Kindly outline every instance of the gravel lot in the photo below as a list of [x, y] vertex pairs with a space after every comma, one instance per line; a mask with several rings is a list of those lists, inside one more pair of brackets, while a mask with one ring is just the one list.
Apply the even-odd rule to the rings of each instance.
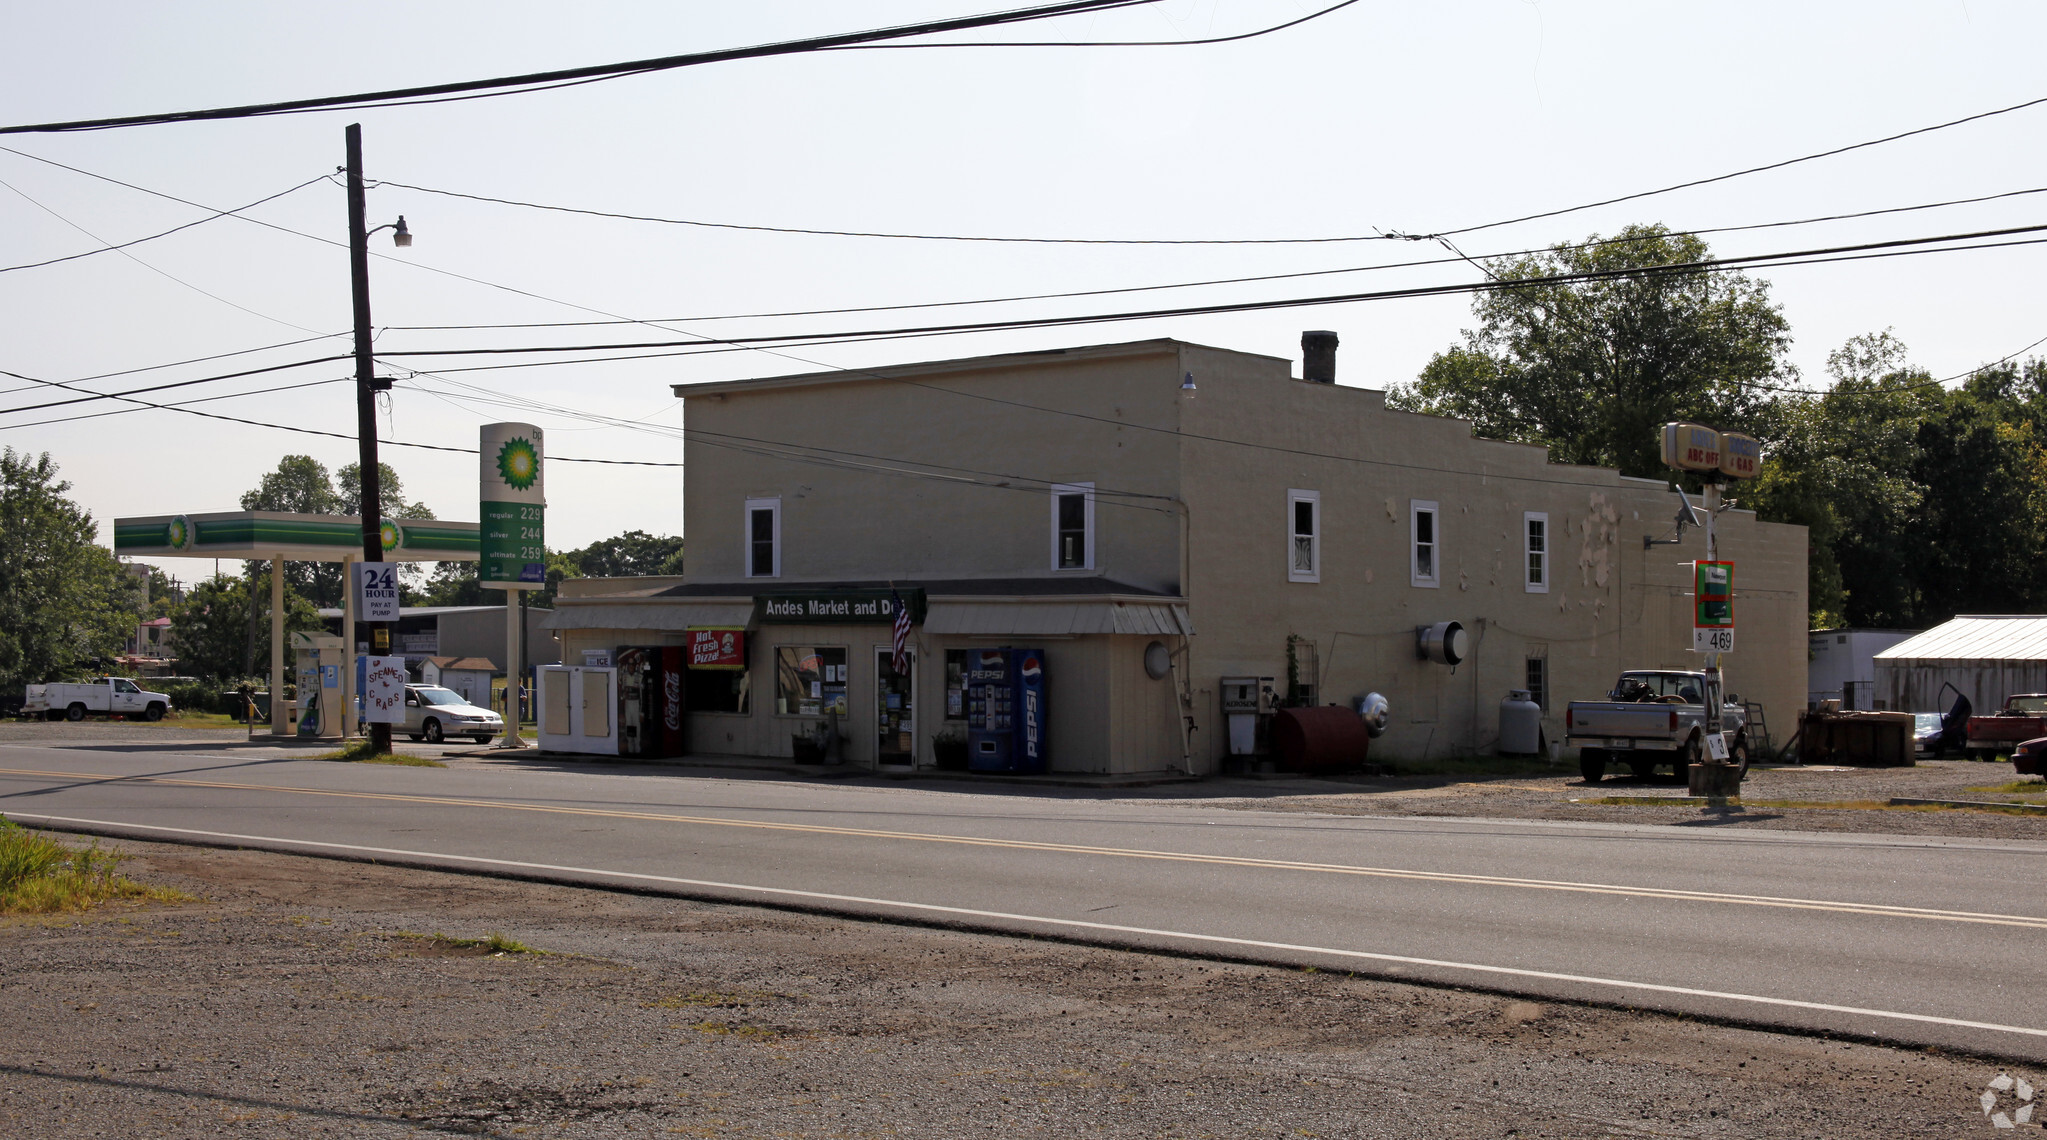
[[[527, 1137], [648, 1135], [818, 1137], [1072, 1135], [1210, 1137], [1789, 1137], [1993, 1135], [1975, 1099], [2002, 1068], [1980, 1059], [1762, 1032], [1650, 1014], [1557, 1005], [1350, 978], [261, 853], [121, 842], [136, 876], [202, 896], [183, 906], [110, 907], [82, 917], [0, 919], [0, 1135], [37, 1138], [468, 1134]], [[550, 954], [497, 954], [419, 936], [480, 937], [496, 930]], [[2047, 1072], [2012, 1072], [2042, 1086]]]

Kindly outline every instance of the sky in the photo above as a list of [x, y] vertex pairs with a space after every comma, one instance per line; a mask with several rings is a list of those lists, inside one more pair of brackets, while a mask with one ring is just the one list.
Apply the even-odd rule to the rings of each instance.
[[[1238, 240], [1440, 233], [1657, 189], [1913, 130], [2047, 96], [2037, 63], [2047, 6], [2027, 1], [1670, 4], [1595, 0], [1362, 1], [1294, 28], [1209, 46], [1012, 47], [847, 51], [715, 64], [543, 92], [420, 106], [0, 138], [0, 267], [100, 250], [301, 187], [254, 208], [122, 250], [0, 274], [0, 370], [104, 393], [347, 354], [350, 317], [342, 164], [344, 125], [361, 122], [369, 179], [586, 210], [748, 226], [995, 237]], [[1340, 333], [1339, 383], [1379, 388], [1407, 381], [1473, 323], [1469, 297], [1455, 295], [1022, 331], [534, 366], [535, 356], [398, 356], [400, 352], [721, 338], [1117, 311], [1472, 282], [1469, 264], [1385, 265], [1449, 256], [1439, 245], [1394, 240], [1218, 245], [1003, 243], [790, 234], [610, 219], [485, 202], [385, 184], [369, 192], [371, 225], [407, 218], [412, 248], [372, 237], [373, 316], [393, 391], [379, 431], [386, 440], [475, 448], [480, 423], [519, 419], [548, 429], [548, 545], [565, 550], [630, 529], [684, 535], [681, 468], [573, 463], [579, 457], [680, 464], [682, 410], [669, 385], [1165, 337], [1296, 359], [1304, 328]], [[993, 10], [954, 0], [774, 0], [757, 3], [107, 3], [81, 1], [16, 9], [0, 51], [0, 120], [23, 123], [182, 110], [463, 80], [785, 40]], [[342, 435], [333, 439], [149, 408], [47, 423], [131, 406], [107, 401], [25, 410], [73, 394], [0, 375], [0, 446], [51, 455], [108, 540], [115, 517], [228, 510], [288, 453], [310, 454], [334, 469], [355, 459], [352, 365], [345, 359], [143, 395], [154, 402], [223, 396], [189, 408]], [[1456, 236], [1472, 257], [1535, 249], [1654, 221], [1682, 230], [1795, 220], [2047, 188], [2047, 104], [1772, 171]], [[1854, 335], [1890, 329], [1936, 377], [1962, 373], [2047, 337], [2035, 279], [2043, 246], [1756, 269], [1790, 321], [1799, 376], [1823, 384], [1827, 354]], [[1249, 32], [1309, 14], [1333, 0], [1164, 0], [1146, 5], [940, 40], [1176, 40]], [[1884, 216], [1707, 235], [1724, 257], [2034, 225], [2047, 212], [2047, 193]], [[476, 518], [475, 457], [386, 444], [407, 494], [450, 520]], [[858, 313], [823, 312], [1315, 272], [1323, 276], [1098, 296]], [[574, 328], [421, 328], [594, 320], [657, 322]], [[168, 561], [187, 581], [207, 567]]]

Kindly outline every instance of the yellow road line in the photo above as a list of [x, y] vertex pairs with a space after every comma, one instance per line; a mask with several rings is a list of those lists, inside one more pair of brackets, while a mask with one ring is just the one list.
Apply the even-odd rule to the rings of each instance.
[[1335, 874], [1428, 882], [1779, 908], [2047, 929], [2047, 917], [1972, 912], [1833, 901], [1443, 872], [1060, 843], [649, 812], [531, 804], [467, 798], [305, 788], [153, 776], [129, 776], [0, 768], [0, 774], [102, 783], [145, 783], [179, 787], [258, 792], [643, 821], [824, 835], [1179, 862], [1219, 866]]

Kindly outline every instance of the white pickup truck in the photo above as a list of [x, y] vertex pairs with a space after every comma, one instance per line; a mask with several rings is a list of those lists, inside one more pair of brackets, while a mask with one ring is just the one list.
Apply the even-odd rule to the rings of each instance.
[[46, 720], [66, 719], [78, 722], [90, 714], [131, 716], [150, 721], [160, 720], [173, 709], [167, 694], [144, 690], [128, 678], [102, 677], [90, 682], [35, 684], [27, 686], [23, 714], [33, 716], [39, 714]]
[[[1609, 764], [1625, 764], [1637, 777], [1648, 778], [1659, 763], [1669, 765], [1677, 781], [1685, 781], [1688, 765], [1705, 758], [1705, 674], [1701, 672], [1644, 670], [1623, 672], [1607, 701], [1572, 701], [1566, 708], [1567, 743], [1579, 747], [1581, 775], [1588, 784], [1602, 780]], [[1727, 757], [1745, 776], [1749, 761], [1745, 706], [1730, 696], [1722, 700], [1721, 735], [1727, 746]]]

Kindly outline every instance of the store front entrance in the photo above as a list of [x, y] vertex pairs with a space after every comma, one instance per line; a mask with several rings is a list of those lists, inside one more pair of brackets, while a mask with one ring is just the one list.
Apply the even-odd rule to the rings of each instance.
[[894, 668], [892, 646], [877, 646], [875, 652], [877, 711], [877, 762], [882, 765], [908, 766], [914, 764], [915, 728], [913, 705], [915, 664], [915, 652], [906, 650], [906, 670], [900, 674]]

